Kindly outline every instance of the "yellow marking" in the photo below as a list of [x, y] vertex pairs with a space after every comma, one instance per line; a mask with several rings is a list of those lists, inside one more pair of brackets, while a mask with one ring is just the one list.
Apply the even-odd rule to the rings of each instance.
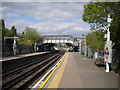
[[43, 87], [50, 78], [52, 75], [60, 65], [62, 63], [63, 59], [62, 57], [62, 61], [59, 62], [59, 63], [48, 76], [43, 83], [39, 86], [38, 90], [40, 90], [42, 87], [43, 89]]
[[[55, 66], [55, 68], [48, 76], [39, 88], [43, 88], [43, 87], [50, 78], [55, 71], [61, 63], [60, 62], [57, 66], [56, 68]], [[39, 90], [39, 89], [38, 88], [38, 90]]]
[[62, 65], [57, 73], [48, 87], [49, 88], [58, 88], [60, 82], [64, 71], [67, 63], [68, 57], [68, 53], [66, 53], [66, 55], [64, 59], [64, 61]]

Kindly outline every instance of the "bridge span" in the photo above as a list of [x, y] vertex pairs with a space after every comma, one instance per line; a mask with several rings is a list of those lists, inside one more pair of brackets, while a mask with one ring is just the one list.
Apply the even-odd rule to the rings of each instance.
[[60, 47], [58, 46], [63, 46], [67, 45], [68, 47], [72, 47], [72, 48], [76, 46], [77, 47], [79, 47], [80, 43], [80, 41], [84, 39], [85, 38], [73, 37], [70, 35], [46, 35], [42, 37], [37, 44], [37, 46], [41, 48], [41, 46], [44, 50], [42, 51], [49, 50], [47, 49], [53, 50], [54, 45], [55, 46]]

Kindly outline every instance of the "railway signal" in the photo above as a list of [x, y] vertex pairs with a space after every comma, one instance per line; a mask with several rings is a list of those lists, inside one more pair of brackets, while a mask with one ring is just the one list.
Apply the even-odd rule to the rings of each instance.
[[108, 14], [107, 22], [108, 22], [107, 34], [105, 36], [107, 39], [105, 46], [104, 61], [105, 59], [106, 65], [106, 72], [109, 72], [110, 70], [110, 64], [112, 60], [112, 41], [110, 39], [110, 31], [109, 30], [110, 24], [113, 19], [110, 18], [110, 14]]

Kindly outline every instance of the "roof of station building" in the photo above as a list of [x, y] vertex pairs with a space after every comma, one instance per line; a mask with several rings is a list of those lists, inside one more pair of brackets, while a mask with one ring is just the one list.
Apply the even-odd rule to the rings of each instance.
[[44, 40], [46, 37], [46, 39], [50, 38], [48, 39], [53, 38], [57, 38], [55, 39], [64, 38], [68, 39], [66, 38], [71, 39], [84, 39], [84, 37], [74, 37], [70, 35], [47, 35], [43, 36]]
[[70, 35], [46, 35], [43, 37], [73, 37]]

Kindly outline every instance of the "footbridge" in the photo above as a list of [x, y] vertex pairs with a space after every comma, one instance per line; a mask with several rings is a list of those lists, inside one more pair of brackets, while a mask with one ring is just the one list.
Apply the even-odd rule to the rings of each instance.
[[79, 40], [77, 40], [82, 38], [77, 38], [73, 37], [70, 35], [46, 35], [41, 38], [43, 39], [40, 39], [38, 43], [39, 45], [48, 43], [59, 44], [66, 44], [77, 45]]
[[72, 36], [68, 35], [47, 35], [43, 37], [43, 44], [47, 43], [60, 44], [68, 44], [68, 43], [72, 45], [73, 45], [74, 39]]
[[[59, 46], [57, 45], [62, 46], [67, 45], [68, 47], [72, 47], [76, 46], [79, 47], [79, 41], [83, 38], [79, 38], [73, 37], [70, 35], [46, 35], [42, 37], [37, 44], [38, 46], [43, 46], [44, 49], [48, 47], [49, 49], [50, 47], [53, 48], [53, 46]], [[41, 48], [42, 47], [40, 47], [40, 48]]]

